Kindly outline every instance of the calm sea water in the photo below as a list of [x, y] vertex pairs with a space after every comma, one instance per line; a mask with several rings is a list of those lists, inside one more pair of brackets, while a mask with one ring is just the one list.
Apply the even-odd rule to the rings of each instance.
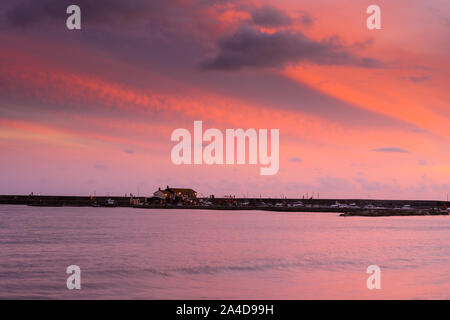
[[[341, 217], [333, 213], [284, 213], [252, 211], [149, 210], [126, 208], [46, 208], [19, 206], [0, 206], [0, 299], [7, 299], [209, 299], [446, 299], [450, 299], [450, 217], [385, 217], [381, 218]], [[67, 290], [65, 269], [70, 265], [78, 265], [81, 269], [81, 290]], [[381, 290], [367, 290], [367, 266], [375, 264], [381, 267]]]

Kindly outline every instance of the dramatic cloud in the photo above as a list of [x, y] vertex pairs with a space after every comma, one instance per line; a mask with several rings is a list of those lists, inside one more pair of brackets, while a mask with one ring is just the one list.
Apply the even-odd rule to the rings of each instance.
[[257, 25], [265, 27], [273, 27], [290, 26], [293, 22], [292, 18], [282, 11], [274, 7], [270, 6], [265, 6], [258, 8], [254, 8], [249, 11], [251, 18], [252, 22]]
[[384, 147], [382, 148], [378, 148], [373, 150], [373, 151], [378, 152], [395, 153], [409, 153], [409, 151], [405, 149], [397, 147]]
[[280, 31], [273, 33], [268, 33], [249, 27], [245, 26], [239, 28], [234, 34], [223, 37], [218, 41], [219, 52], [213, 59], [208, 61], [203, 64], [203, 69], [232, 70], [238, 70], [247, 67], [259, 68], [266, 67], [279, 67], [290, 64], [294, 64], [306, 61], [312, 63], [323, 65], [349, 65], [363, 67], [381, 67], [382, 65], [378, 60], [370, 58], [358, 57], [351, 53], [340, 41], [338, 37], [317, 41], [309, 38], [300, 32], [284, 31]]

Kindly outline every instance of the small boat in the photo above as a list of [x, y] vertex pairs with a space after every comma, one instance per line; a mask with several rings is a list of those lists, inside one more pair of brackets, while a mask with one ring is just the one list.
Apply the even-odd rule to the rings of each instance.
[[300, 201], [296, 201], [298, 202], [294, 202], [292, 205], [292, 207], [302, 207], [305, 205]]
[[107, 200], [105, 204], [106, 207], [113, 207], [117, 206], [117, 202], [115, 200], [111, 199], [107, 199]]
[[90, 205], [93, 207], [115, 207], [117, 206], [117, 202], [114, 200], [112, 199], [108, 199], [104, 202], [95, 201]]

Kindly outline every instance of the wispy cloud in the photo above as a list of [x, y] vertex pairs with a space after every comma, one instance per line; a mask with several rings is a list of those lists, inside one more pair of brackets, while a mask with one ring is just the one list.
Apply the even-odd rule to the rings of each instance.
[[419, 83], [429, 81], [430, 81], [433, 79], [429, 76], [411, 76], [409, 77], [404, 77], [400, 78], [403, 80], [407, 80], [415, 83]]
[[317, 18], [314, 17], [309, 13], [305, 11], [301, 11], [300, 15], [298, 19], [299, 21], [303, 26], [308, 28], [312, 26]]
[[419, 160], [418, 163], [418, 165], [423, 166], [427, 166], [428, 164], [429, 163], [425, 160]]
[[374, 152], [378, 152], [395, 153], [409, 153], [409, 151], [405, 149], [397, 147], [381, 147], [383, 148], [378, 148], [373, 150]]
[[427, 133], [428, 131], [424, 129], [420, 128], [413, 128], [407, 131], [410, 131], [408, 132], [419, 133]]

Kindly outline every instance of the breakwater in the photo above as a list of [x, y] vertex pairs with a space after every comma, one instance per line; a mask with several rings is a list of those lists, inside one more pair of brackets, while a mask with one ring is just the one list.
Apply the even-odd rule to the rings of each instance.
[[[163, 204], [143, 205], [144, 208], [181, 208], [204, 209], [222, 209], [241, 210], [264, 209], [260, 203], [270, 206], [265, 210], [284, 211], [300, 211], [342, 212], [353, 211], [352, 209], [332, 208], [331, 206], [338, 202], [342, 204], [354, 204], [360, 207], [369, 205], [391, 209], [403, 206], [408, 205], [416, 209], [423, 209], [440, 208], [448, 204], [447, 202], [434, 200], [384, 200], [362, 199], [304, 199], [292, 198], [288, 199], [272, 198], [232, 198], [234, 204], [230, 204], [230, 198], [207, 198], [210, 206], [190, 205], [185, 205], [179, 206], [172, 204]], [[137, 200], [141, 203], [146, 203], [149, 198], [144, 197], [106, 196], [62, 196], [40, 195], [0, 195], [0, 204], [23, 205], [62, 206], [91, 206], [94, 204], [105, 204], [109, 199], [114, 200], [116, 206], [123, 207], [133, 207], [132, 199]], [[288, 205], [299, 201], [303, 202], [303, 206], [299, 207], [291, 207]], [[282, 206], [274, 207], [278, 204], [282, 204]], [[245, 202], [245, 205], [239, 205]]]
[[367, 210], [362, 210], [358, 209], [358, 210], [347, 211], [339, 215], [341, 216], [348, 217], [354, 216], [375, 217], [400, 216], [430, 216], [445, 215], [449, 215], [449, 212], [447, 210], [443, 210], [432, 208], [434, 209], [415, 209], [407, 210], [389, 209]]
[[[76, 207], [91, 206], [96, 203], [101, 204], [105, 204], [109, 198], [110, 199], [115, 200], [116, 206], [125, 207], [131, 207], [130, 197], [106, 196], [97, 196], [93, 197], [87, 196], [60, 196], [38, 195], [0, 195], [0, 204], [20, 205], [51, 206], [72, 206]], [[140, 197], [140, 201], [144, 201], [145, 197]]]

